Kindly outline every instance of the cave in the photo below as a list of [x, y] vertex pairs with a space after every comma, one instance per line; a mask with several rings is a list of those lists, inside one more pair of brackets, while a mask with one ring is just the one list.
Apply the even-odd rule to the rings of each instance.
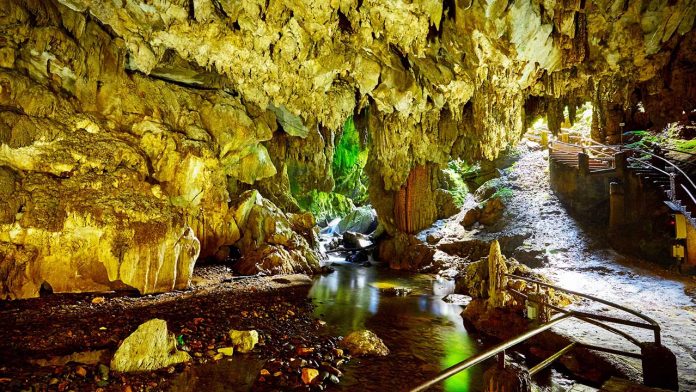
[[0, 0], [0, 267], [0, 390], [17, 391], [595, 391], [696, 391], [696, 40], [694, 0], [611, 1], [557, 0], [360, 1], [194, 0]]

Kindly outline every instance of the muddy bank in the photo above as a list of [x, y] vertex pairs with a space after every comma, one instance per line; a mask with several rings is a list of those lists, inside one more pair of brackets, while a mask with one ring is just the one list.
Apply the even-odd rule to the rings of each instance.
[[[299, 348], [309, 348], [302, 356], [304, 366], [319, 368], [323, 365], [339, 366], [350, 358], [337, 355], [337, 339], [326, 333], [324, 323], [312, 316], [312, 305], [306, 297], [312, 280], [304, 275], [234, 279], [219, 266], [197, 271], [197, 283], [192, 290], [142, 297], [129, 297], [114, 293], [102, 295], [50, 295], [43, 298], [0, 303], [0, 353], [0, 390], [100, 390], [109, 391], [218, 389], [237, 390], [318, 389], [317, 385], [305, 386], [300, 376], [299, 362], [291, 363], [291, 358], [297, 358]], [[118, 344], [142, 323], [153, 318], [164, 319], [179, 342], [179, 348], [190, 352], [193, 361], [155, 371], [136, 374], [118, 374], [105, 369]], [[259, 331], [259, 343], [252, 353], [219, 359], [217, 348], [231, 345], [227, 332], [231, 329]], [[77, 352], [93, 352], [91, 364], [56, 364], [64, 356]], [[212, 363], [229, 367], [229, 372], [220, 372], [219, 368], [213, 373], [226, 375], [223, 380], [210, 376]], [[273, 376], [263, 377], [262, 368], [272, 366]], [[44, 360], [55, 363], [48, 366], [37, 366]]]

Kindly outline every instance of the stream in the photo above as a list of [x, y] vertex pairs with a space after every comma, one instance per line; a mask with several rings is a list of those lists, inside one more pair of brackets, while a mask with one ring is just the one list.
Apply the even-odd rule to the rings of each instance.
[[[482, 344], [466, 332], [460, 314], [464, 306], [447, 303], [441, 299], [453, 291], [455, 283], [428, 275], [401, 272], [373, 266], [367, 267], [345, 262], [334, 262], [335, 273], [316, 277], [309, 294], [316, 306], [315, 316], [325, 321], [331, 333], [344, 336], [356, 329], [369, 329], [376, 333], [385, 343], [391, 352], [388, 357], [363, 359], [353, 358], [343, 370], [345, 374], [338, 386], [339, 390], [371, 390], [394, 391], [405, 390], [434, 375], [438, 372], [475, 354], [481, 350]], [[453, 391], [479, 390], [482, 383], [482, 373], [490, 364], [485, 363], [446, 380], [440, 390]], [[413, 291], [407, 296], [386, 295], [380, 288], [392, 286], [409, 288]]]

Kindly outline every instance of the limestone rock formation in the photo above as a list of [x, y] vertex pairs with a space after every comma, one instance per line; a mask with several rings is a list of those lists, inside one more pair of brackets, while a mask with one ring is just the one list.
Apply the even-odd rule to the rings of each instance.
[[257, 191], [247, 191], [241, 195], [232, 222], [236, 222], [242, 236], [235, 246], [239, 248], [243, 256], [233, 267], [241, 274], [255, 274], [260, 272], [270, 274], [313, 273], [319, 270], [320, 254], [314, 249], [317, 242], [317, 234], [314, 229], [314, 220], [311, 214], [286, 214], [268, 200], [264, 199]]
[[356, 356], [384, 356], [388, 355], [390, 351], [379, 337], [374, 332], [367, 330], [360, 330], [352, 332], [342, 340], [341, 345], [349, 350], [350, 354]]
[[158, 319], [152, 319], [142, 324], [120, 344], [110, 364], [112, 370], [120, 372], [138, 372], [155, 370], [175, 364], [192, 360], [188, 353], [176, 350], [176, 341], [173, 334], [168, 331], [166, 321]]
[[[274, 272], [312, 270], [315, 261], [299, 237], [284, 230], [285, 220], [271, 233], [260, 222], [280, 214], [301, 212], [291, 193], [330, 192], [335, 184], [330, 168], [338, 134], [351, 115], [370, 150], [367, 165], [370, 200], [388, 234], [418, 231], [446, 212], [433, 173], [453, 158], [494, 158], [501, 149], [516, 142], [530, 120], [545, 113], [554, 131], [566, 103], [571, 112], [580, 101], [590, 99], [597, 109], [592, 123], [596, 140], [616, 140], [621, 123], [657, 125], [696, 107], [693, 66], [696, 61], [693, 0], [658, 1], [565, 1], [545, 0], [445, 2], [431, 1], [220, 1], [0, 0], [0, 233], [0, 298], [35, 297], [44, 281], [55, 291], [106, 290], [131, 287], [145, 293], [184, 287], [196, 256], [224, 258], [229, 247], [239, 244], [250, 261], [247, 271], [269, 270]], [[250, 227], [236, 220], [235, 200], [248, 190], [259, 190], [268, 201], [253, 210]]]

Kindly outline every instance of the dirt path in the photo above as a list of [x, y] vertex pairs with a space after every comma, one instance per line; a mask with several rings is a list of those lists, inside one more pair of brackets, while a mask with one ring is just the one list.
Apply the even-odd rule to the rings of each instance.
[[[504, 182], [514, 192], [508, 203], [503, 231], [489, 232], [484, 229], [463, 230], [459, 222], [463, 217], [463, 212], [442, 224], [438, 231], [450, 242], [475, 239], [488, 240], [503, 236], [521, 236], [524, 240], [521, 247], [529, 254], [537, 255], [539, 265], [532, 265], [536, 271], [546, 275], [562, 287], [590, 294], [637, 309], [659, 322], [663, 330], [662, 335], [663, 343], [671, 349], [677, 357], [681, 389], [688, 391], [696, 391], [696, 345], [693, 340], [696, 335], [696, 282], [694, 278], [678, 276], [647, 262], [623, 256], [610, 249], [603, 239], [603, 234], [582, 226], [570, 216], [549, 187], [547, 151], [524, 151], [518, 161], [506, 171]], [[636, 352], [636, 347], [605, 331], [581, 322], [570, 321], [557, 328], [580, 338], [584, 342]], [[586, 311], [590, 310], [601, 314], [623, 316], [607, 307], [586, 302], [582, 302], [574, 306]], [[640, 361], [620, 358], [620, 362], [639, 378], [641, 374]], [[632, 334], [642, 341], [652, 341], [652, 332], [630, 328]]]

